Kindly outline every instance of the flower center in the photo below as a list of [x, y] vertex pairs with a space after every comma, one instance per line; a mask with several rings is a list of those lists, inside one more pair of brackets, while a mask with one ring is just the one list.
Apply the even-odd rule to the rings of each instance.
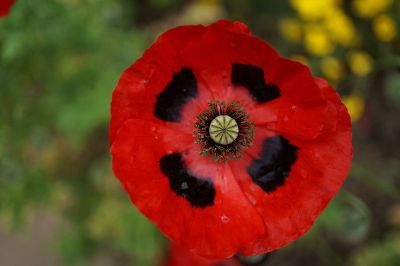
[[233, 102], [227, 105], [222, 101], [209, 101], [209, 108], [205, 110], [197, 116], [197, 121], [195, 124], [194, 136], [196, 139], [196, 143], [202, 147], [200, 154], [202, 156], [210, 155], [212, 157], [218, 162], [225, 162], [232, 158], [235, 159], [239, 158], [243, 154], [243, 149], [252, 145], [254, 136], [253, 135], [255, 127], [254, 128], [253, 122], [248, 120], [249, 116], [237, 101]]
[[222, 145], [226, 145], [230, 144], [237, 138], [239, 133], [239, 129], [236, 121], [231, 117], [227, 115], [220, 115], [218, 116], [212, 120], [209, 128], [209, 132], [210, 136], [214, 142], [215, 142]]

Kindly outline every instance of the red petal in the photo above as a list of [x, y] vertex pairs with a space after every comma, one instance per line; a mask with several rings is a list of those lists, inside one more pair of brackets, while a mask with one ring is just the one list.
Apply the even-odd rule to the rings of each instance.
[[112, 116], [110, 128], [110, 143], [112, 143], [115, 137], [117, 131], [125, 120], [132, 118], [136, 118], [154, 120], [153, 110], [157, 95], [162, 91], [171, 80], [173, 73], [179, 71], [183, 65], [181, 53], [200, 38], [205, 28], [202, 26], [182, 26], [171, 30], [161, 35], [158, 39], [144, 54], [140, 59], [123, 73], [113, 93], [111, 108], [111, 112]]
[[236, 30], [241, 24], [232, 24], [229, 22], [221, 21], [207, 27], [206, 31], [199, 40], [185, 51], [182, 56], [186, 57], [186, 61], [194, 70], [198, 78], [205, 82], [206, 86], [212, 91], [215, 99], [226, 99], [226, 95], [232, 94], [231, 73], [232, 63], [240, 63], [253, 64], [264, 69], [267, 77], [275, 65], [278, 55], [267, 43], [253, 36], [246, 30]]
[[[228, 166], [218, 166], [214, 163], [203, 164], [208, 158], [199, 158], [198, 151], [192, 148], [186, 156], [187, 165], [192, 172], [200, 176], [210, 176], [215, 184], [216, 195], [213, 207], [199, 208], [194, 208], [182, 197], [175, 194], [169, 186], [167, 177], [162, 174], [159, 169], [159, 158], [168, 153], [187, 150], [184, 146], [179, 147], [179, 143], [186, 144], [190, 137], [177, 135], [174, 131], [147, 121], [131, 119], [125, 122], [120, 129], [111, 148], [114, 172], [123, 184], [135, 205], [169, 237], [187, 247], [194, 252], [205, 257], [222, 259], [234, 255], [243, 244], [253, 242], [258, 236], [264, 232], [264, 226], [258, 214], [243, 195]], [[171, 137], [175, 137], [178, 141], [173, 141]]]
[[290, 174], [286, 180], [285, 185], [279, 187], [273, 193], [266, 193], [252, 181], [245, 170], [251, 159], [247, 157], [240, 160], [237, 164], [231, 163], [232, 168], [244, 192], [249, 199], [253, 203], [264, 220], [266, 228], [266, 233], [253, 243], [244, 247], [241, 252], [245, 255], [253, 255], [272, 251], [286, 245], [304, 234], [311, 226], [319, 214], [326, 206], [340, 188], [349, 171], [352, 156], [351, 133], [350, 119], [346, 109], [333, 89], [324, 81], [320, 79], [315, 79], [327, 103], [327, 107], [324, 128], [320, 136], [316, 140], [304, 142], [297, 140], [292, 141], [299, 149], [298, 159], [293, 166]]
[[257, 126], [265, 127], [276, 132], [283, 133], [295, 138], [306, 140], [314, 139], [321, 133], [325, 117], [326, 103], [318, 87], [315, 83], [308, 68], [300, 63], [285, 59], [281, 59], [277, 65], [275, 73], [271, 74], [270, 81], [275, 84], [280, 88], [281, 96], [274, 101], [258, 105], [254, 113], [256, 127]]

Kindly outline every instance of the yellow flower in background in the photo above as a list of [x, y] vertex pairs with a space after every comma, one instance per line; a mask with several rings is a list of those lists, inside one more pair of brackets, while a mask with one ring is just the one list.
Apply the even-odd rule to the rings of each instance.
[[329, 14], [331, 10], [335, 8], [341, 1], [335, 0], [291, 0], [290, 2], [292, 6], [298, 13], [300, 17], [306, 20], [317, 20], [324, 17], [328, 14]]
[[353, 0], [352, 5], [353, 9], [358, 16], [368, 18], [375, 16], [385, 10], [388, 6], [392, 4], [393, 0]]
[[351, 46], [355, 43], [356, 30], [352, 21], [341, 9], [337, 8], [336, 9], [332, 9], [330, 14], [324, 19], [323, 23], [329, 33], [332, 40], [346, 47]]
[[292, 55], [290, 58], [295, 61], [299, 62], [305, 65], [309, 66], [309, 62], [307, 58], [305, 56], [298, 54], [294, 54], [296, 55]]
[[321, 63], [321, 69], [325, 77], [326, 77], [331, 80], [336, 81], [341, 79], [343, 75], [343, 67], [339, 60], [337, 58], [329, 56], [330, 57], [324, 57]]
[[304, 45], [306, 50], [310, 53], [314, 55], [321, 56], [329, 54], [333, 51], [334, 47], [334, 45], [330, 39], [326, 31], [321, 27], [319, 25], [313, 24], [314, 25], [310, 25], [306, 26], [305, 30]]
[[302, 27], [303, 29], [304, 45], [306, 50], [313, 55], [322, 56], [329, 54], [333, 51], [336, 43], [346, 47], [351, 47], [356, 45], [357, 36], [357, 32], [352, 20], [345, 13], [342, 9], [342, 0], [291, 0], [290, 3], [297, 12], [302, 22], [307, 21], [308, 25], [303, 27], [299, 22], [294, 19], [288, 20], [289, 19], [283, 20], [280, 24], [280, 31], [283, 37], [288, 40], [297, 42], [302, 36]]
[[301, 40], [302, 36], [302, 32], [300, 23], [298, 20], [294, 19], [286, 18], [288, 19], [284, 19], [279, 22], [279, 29], [281, 33], [282, 37], [289, 41], [295, 42], [299, 42]]
[[385, 42], [389, 42], [393, 40], [396, 36], [397, 33], [395, 21], [389, 16], [385, 14], [384, 14], [377, 16], [373, 21], [373, 29], [374, 33], [379, 40]]
[[195, 1], [188, 4], [185, 9], [181, 12], [181, 16], [177, 19], [179, 24], [208, 24], [213, 22], [216, 20], [226, 16], [226, 11], [223, 6], [219, 2], [221, 1], [215, 0], [198, 0], [200, 1]]
[[349, 112], [351, 119], [351, 120], [353, 123], [359, 120], [364, 112], [365, 106], [365, 102], [363, 98], [359, 96], [355, 95], [349, 95], [351, 96], [346, 96], [342, 98], [343, 102], [346, 106]]
[[372, 71], [373, 65], [373, 60], [371, 56], [367, 53], [360, 51], [353, 51], [348, 54], [348, 61], [350, 68], [352, 72], [353, 73], [358, 76], [363, 76], [367, 75]]

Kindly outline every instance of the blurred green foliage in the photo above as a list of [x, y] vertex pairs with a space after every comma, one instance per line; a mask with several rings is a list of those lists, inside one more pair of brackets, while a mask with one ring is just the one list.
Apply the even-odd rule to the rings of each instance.
[[[400, 228], [399, 135], [398, 117], [400, 97], [399, 23], [400, 4], [390, 0], [379, 13], [369, 16], [373, 9], [357, 11], [352, 1], [329, 1], [350, 23], [359, 41], [343, 42], [330, 40], [330, 35], [309, 27], [338, 17], [327, 14], [325, 18], [306, 17], [313, 11], [305, 1], [229, 1], [207, 0], [194, 1], [170, 0], [85, 0], [19, 1], [14, 7], [9, 17], [0, 20], [0, 226], [13, 230], [23, 226], [29, 213], [44, 209], [63, 220], [63, 228], [57, 237], [58, 251], [64, 265], [91, 265], [94, 257], [101, 255], [110, 259], [114, 265], [156, 265], [164, 256], [166, 242], [154, 226], [136, 210], [112, 174], [108, 146], [109, 105], [112, 91], [120, 75], [162, 31], [177, 24], [188, 23], [209, 23], [223, 17], [243, 20], [258, 35], [267, 40], [285, 56], [289, 56], [309, 64], [315, 74], [323, 75], [337, 86], [353, 116], [355, 139], [355, 158], [352, 172], [342, 191], [327, 208], [309, 234], [293, 244], [272, 254], [269, 265], [377, 265], [398, 266], [400, 259]], [[388, 17], [394, 21], [398, 33], [391, 39], [387, 30]], [[374, 28], [386, 30], [383, 34]]]
[[1, 87], [0, 136], [0, 213], [15, 227], [22, 223], [23, 213], [36, 208], [50, 208], [69, 221], [66, 231], [60, 235], [60, 250], [66, 264], [72, 264], [100, 250], [113, 250], [141, 263], [150, 262], [160, 250], [160, 237], [154, 227], [132, 207], [128, 198], [119, 187], [110, 170], [108, 149], [107, 126], [109, 119], [109, 105], [112, 91], [120, 74], [140, 55], [146, 44], [143, 32], [133, 26], [125, 10], [130, 10], [130, 2], [100, 1], [19, 1], [13, 9], [13, 14], [0, 22], [0, 81]]

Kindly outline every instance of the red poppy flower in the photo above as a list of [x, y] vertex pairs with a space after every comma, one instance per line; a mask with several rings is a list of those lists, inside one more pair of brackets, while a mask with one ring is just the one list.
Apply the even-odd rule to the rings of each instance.
[[208, 26], [182, 26], [168, 31], [160, 36], [138, 61], [124, 72], [113, 94], [111, 109], [110, 141], [114, 172], [139, 210], [157, 225], [169, 238], [195, 253], [208, 258], [218, 259], [230, 257], [236, 253], [253, 255], [271, 251], [286, 245], [304, 234], [339, 189], [348, 173], [352, 159], [351, 127], [348, 113], [335, 91], [324, 80], [313, 77], [306, 66], [279, 56], [267, 43], [252, 35], [246, 25], [239, 22], [220, 21]]
[[9, 13], [13, 4], [14, 4], [15, 0], [0, 0], [0, 17], [5, 16], [7, 16]]

